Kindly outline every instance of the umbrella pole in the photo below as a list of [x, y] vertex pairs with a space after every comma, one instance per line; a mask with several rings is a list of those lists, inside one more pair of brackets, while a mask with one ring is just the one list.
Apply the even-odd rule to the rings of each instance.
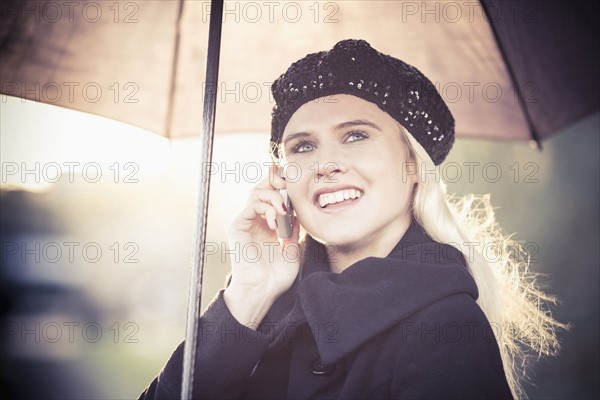
[[205, 167], [212, 161], [212, 155], [217, 92], [222, 20], [223, 0], [211, 0], [211, 11], [209, 27], [208, 49], [204, 101], [202, 135], [200, 183], [197, 192], [196, 221], [193, 244], [194, 248], [188, 303], [188, 311], [184, 352], [181, 400], [192, 400], [193, 381], [196, 357], [197, 337], [201, 306], [202, 279], [205, 260], [205, 249], [210, 178], [209, 169]]

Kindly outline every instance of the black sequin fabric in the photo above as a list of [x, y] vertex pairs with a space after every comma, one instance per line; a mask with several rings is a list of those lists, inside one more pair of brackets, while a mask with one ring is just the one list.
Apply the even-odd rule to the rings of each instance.
[[414, 67], [400, 60], [375, 50], [365, 40], [345, 40], [337, 43], [331, 50], [310, 54], [293, 64], [273, 84], [271, 88], [276, 103], [272, 113], [271, 144], [275, 157], [279, 157], [277, 146], [281, 141], [283, 132], [290, 118], [303, 104], [321, 97], [339, 94], [353, 95], [375, 104], [399, 122], [425, 149], [435, 165], [439, 165], [446, 157], [454, 141], [455, 125], [453, 116], [432, 82]]

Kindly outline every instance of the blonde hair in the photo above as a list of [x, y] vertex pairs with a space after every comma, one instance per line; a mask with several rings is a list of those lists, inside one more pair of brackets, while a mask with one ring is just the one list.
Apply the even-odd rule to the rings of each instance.
[[491, 324], [498, 343], [507, 380], [515, 399], [526, 397], [521, 384], [527, 381], [526, 366], [533, 356], [556, 355], [559, 345], [555, 332], [557, 328], [568, 329], [568, 325], [560, 323], [552, 317], [547, 307], [547, 303], [555, 303], [556, 299], [544, 293], [536, 284], [536, 274], [529, 271], [529, 258], [522, 246], [502, 231], [496, 220], [489, 194], [478, 196], [471, 194], [461, 198], [448, 197], [440, 172], [422, 146], [409, 134], [402, 129], [418, 179], [413, 198], [413, 215], [433, 240], [453, 246], [463, 253], [479, 291], [478, 304]]

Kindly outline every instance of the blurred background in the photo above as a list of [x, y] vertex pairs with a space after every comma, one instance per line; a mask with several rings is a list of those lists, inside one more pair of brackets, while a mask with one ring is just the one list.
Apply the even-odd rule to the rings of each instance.
[[[180, 2], [143, 1], [67, 2], [29, 0], [1, 2], [0, 188], [0, 399], [135, 399], [158, 373], [184, 336], [195, 211], [195, 192], [205, 165], [200, 165], [198, 133], [200, 129], [209, 2]], [[599, 195], [600, 115], [598, 111], [598, 2], [581, 1], [485, 1], [478, 2], [414, 1], [226, 2], [213, 163], [203, 298], [203, 309], [222, 286], [229, 267], [225, 234], [230, 223], [243, 207], [249, 189], [265, 176], [272, 100], [267, 87], [292, 61], [312, 51], [326, 49], [342, 38], [364, 38], [384, 53], [396, 55], [419, 68], [434, 81], [456, 118], [459, 138], [441, 170], [451, 194], [490, 193], [501, 224], [530, 250], [532, 270], [541, 274], [541, 283], [561, 302], [551, 309], [558, 320], [572, 325], [571, 331], [559, 333], [563, 346], [559, 356], [542, 360], [532, 369], [527, 392], [531, 398], [600, 399], [600, 280]], [[543, 151], [530, 143], [531, 124], [543, 139]], [[505, 63], [508, 53], [519, 70], [510, 72]], [[596, 34], [581, 39], [575, 28]], [[514, 81], [524, 92], [517, 97]], [[112, 117], [107, 119], [75, 110]]]

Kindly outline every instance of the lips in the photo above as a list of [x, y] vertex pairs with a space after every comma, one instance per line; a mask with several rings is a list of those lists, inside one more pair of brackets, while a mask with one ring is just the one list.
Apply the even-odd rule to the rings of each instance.
[[329, 206], [341, 203], [347, 203], [360, 198], [363, 194], [363, 192], [356, 188], [348, 187], [350, 188], [332, 189], [327, 189], [319, 191], [315, 195], [315, 202], [322, 208], [326, 208]]

